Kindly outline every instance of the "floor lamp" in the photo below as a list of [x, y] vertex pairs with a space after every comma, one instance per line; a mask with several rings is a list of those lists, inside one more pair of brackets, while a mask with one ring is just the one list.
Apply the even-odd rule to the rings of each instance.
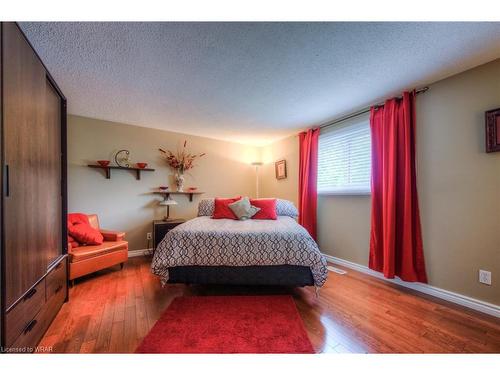
[[259, 167], [263, 165], [263, 163], [261, 162], [252, 162], [251, 165], [255, 166], [256, 176], [256, 198], [259, 198]]

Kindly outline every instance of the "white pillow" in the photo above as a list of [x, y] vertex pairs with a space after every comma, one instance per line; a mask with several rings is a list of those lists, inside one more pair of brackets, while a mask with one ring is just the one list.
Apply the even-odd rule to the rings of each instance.
[[253, 216], [261, 209], [252, 205], [251, 205], [250, 201], [248, 197], [244, 197], [239, 200], [235, 202], [228, 205], [231, 210], [239, 220], [245, 220], [249, 219]]

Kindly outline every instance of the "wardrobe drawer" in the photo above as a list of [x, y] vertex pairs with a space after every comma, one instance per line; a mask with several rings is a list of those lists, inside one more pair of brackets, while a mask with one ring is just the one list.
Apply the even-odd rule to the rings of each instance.
[[29, 321], [27, 326], [24, 328], [19, 336], [9, 348], [9, 353], [29, 353], [35, 350], [36, 345], [43, 335], [44, 331], [44, 322], [42, 318], [42, 310], [34, 317]]
[[[65, 279], [63, 283], [56, 283], [55, 280], [61, 280], [58, 276], [62, 274], [65, 275], [66, 273], [65, 261], [63, 261], [63, 266], [53, 270], [48, 274], [46, 280], [47, 282], [51, 273], [52, 275], [52, 285], [54, 288], [50, 296], [33, 319], [29, 321], [20, 334], [9, 349], [11, 353], [25, 353], [35, 351], [38, 344], [47, 330], [64, 303], [66, 296], [67, 285]], [[61, 269], [65, 271], [58, 271]]]
[[48, 301], [55, 295], [59, 293], [66, 294], [67, 282], [67, 275], [66, 258], [60, 262], [50, 271], [46, 277], [46, 300]]
[[[27, 353], [35, 351], [38, 344], [47, 330], [63, 304], [65, 299], [65, 294], [66, 286], [60, 291], [54, 295], [46, 303], [38, 313], [29, 323], [10, 347], [9, 349], [11, 353]], [[47, 348], [44, 349], [46, 352]]]
[[28, 326], [45, 303], [45, 279], [43, 279], [26, 293], [24, 297], [6, 314], [5, 329], [5, 337], [6, 345], [10, 346], [15, 340]]

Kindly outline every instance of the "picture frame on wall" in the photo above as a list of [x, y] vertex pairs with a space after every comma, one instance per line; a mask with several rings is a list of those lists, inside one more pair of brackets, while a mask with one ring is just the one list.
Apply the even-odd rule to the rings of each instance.
[[286, 179], [287, 177], [287, 171], [286, 164], [286, 160], [283, 159], [275, 162], [275, 171], [276, 179], [280, 180], [282, 179]]
[[496, 152], [500, 151], [500, 108], [499, 108], [485, 112], [486, 130], [485, 134], [486, 136], [486, 153]]

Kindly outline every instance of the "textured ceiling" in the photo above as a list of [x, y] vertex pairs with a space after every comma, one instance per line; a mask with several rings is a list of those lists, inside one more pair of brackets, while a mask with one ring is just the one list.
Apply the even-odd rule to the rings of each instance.
[[83, 116], [254, 144], [264, 144], [310, 126], [320, 124], [409, 88], [426, 84], [500, 57], [500, 23], [54, 23], [20, 23], [23, 29], [68, 98], [69, 113]]

